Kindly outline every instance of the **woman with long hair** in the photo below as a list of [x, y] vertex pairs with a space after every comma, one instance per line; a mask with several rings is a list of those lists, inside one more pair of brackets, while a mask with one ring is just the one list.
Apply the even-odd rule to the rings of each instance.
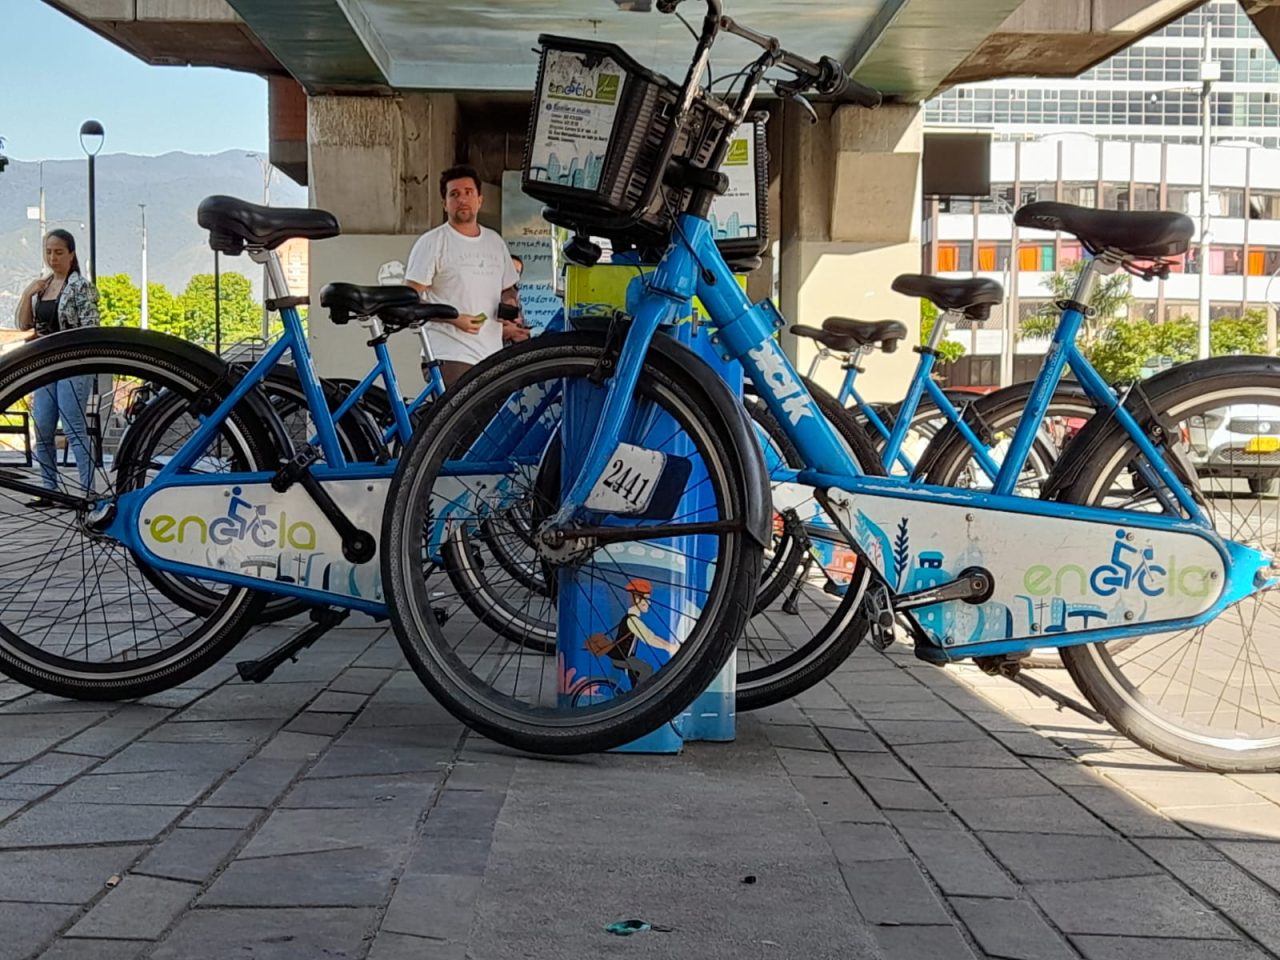
[[[66, 230], [54, 229], [44, 238], [44, 257], [49, 273], [34, 280], [19, 298], [17, 321], [20, 330], [29, 331], [32, 337], [50, 336], [60, 331], [99, 324], [98, 293], [93, 284], [81, 271], [73, 235]], [[51, 490], [59, 488], [59, 477], [55, 443], [58, 421], [62, 422], [68, 445], [75, 456], [82, 496], [92, 492], [94, 463], [89, 444], [85, 410], [92, 384], [92, 376], [78, 376], [56, 381], [37, 390], [32, 399], [32, 416], [36, 437], [34, 455], [41, 472], [42, 486]], [[29, 501], [28, 506], [42, 508], [54, 506], [54, 501], [42, 496]]]

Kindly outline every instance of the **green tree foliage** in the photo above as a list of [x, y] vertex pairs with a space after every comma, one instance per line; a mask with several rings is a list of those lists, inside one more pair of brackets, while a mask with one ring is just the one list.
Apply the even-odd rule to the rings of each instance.
[[99, 295], [99, 309], [102, 326], [125, 326], [136, 327], [140, 324], [141, 306], [141, 296], [140, 289], [134, 285], [127, 274], [119, 274], [99, 277], [96, 283]]
[[[194, 275], [183, 294], [176, 296], [161, 283], [149, 283], [148, 288], [148, 325], [150, 329], [204, 345], [213, 345], [216, 329], [214, 283], [212, 274]], [[249, 281], [240, 274], [231, 273], [222, 275], [222, 303], [223, 343], [228, 345], [247, 338], [261, 336], [261, 307], [253, 300]], [[141, 322], [141, 291], [125, 273], [98, 278], [101, 320], [104, 326], [139, 327]]]
[[[1192, 317], [1182, 316], [1163, 323], [1154, 323], [1141, 319], [1122, 320], [1112, 324], [1095, 345], [1089, 358], [1105, 379], [1117, 383], [1135, 380], [1149, 361], [1167, 359], [1176, 364], [1195, 359], [1198, 354], [1198, 325]], [[1210, 349], [1213, 356], [1243, 353], [1260, 354], [1266, 351], [1266, 315], [1263, 309], [1251, 309], [1242, 317], [1224, 317], [1213, 321], [1210, 326]]]
[[[1095, 314], [1087, 319], [1080, 339], [1081, 350], [1107, 382], [1121, 383], [1138, 379], [1143, 368], [1151, 361], [1167, 359], [1177, 363], [1195, 359], [1198, 354], [1198, 328], [1195, 319], [1184, 316], [1159, 324], [1126, 314], [1133, 301], [1128, 274], [1117, 273], [1099, 280], [1090, 304]], [[1220, 318], [1210, 324], [1210, 349], [1213, 356], [1240, 353], [1264, 354], [1266, 347], [1266, 310], [1250, 309], [1243, 316]], [[1044, 284], [1054, 298], [1035, 316], [1024, 320], [1020, 328], [1021, 336], [1044, 337], [1051, 335], [1060, 313], [1053, 302], [1070, 297], [1084, 262], [1077, 262], [1048, 278]]]
[[[920, 299], [920, 345], [927, 344], [932, 333], [933, 327], [939, 315], [937, 307], [930, 301], [926, 299]], [[938, 359], [944, 363], [951, 363], [963, 357], [966, 351], [964, 345], [944, 338], [938, 345]]]
[[1246, 311], [1245, 316], [1232, 318], [1222, 318], [1210, 324], [1210, 346], [1213, 355], [1236, 354], [1260, 354], [1266, 352], [1266, 335], [1267, 317], [1265, 308], [1254, 308]]
[[[222, 273], [221, 278], [221, 314], [222, 344], [229, 344], [261, 335], [262, 306], [253, 299], [250, 281], [239, 273]], [[212, 344], [215, 339], [218, 299], [215, 295], [214, 274], [197, 274], [191, 278], [185, 290], [177, 299], [179, 329], [166, 331], [191, 341]]]

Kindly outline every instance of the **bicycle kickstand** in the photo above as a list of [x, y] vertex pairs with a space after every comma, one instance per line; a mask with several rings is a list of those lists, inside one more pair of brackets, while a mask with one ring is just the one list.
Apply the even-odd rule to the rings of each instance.
[[349, 615], [349, 611], [317, 606], [310, 611], [311, 623], [261, 658], [236, 662], [236, 669], [241, 679], [247, 682], [261, 683], [268, 678], [287, 660], [296, 662], [298, 653], [312, 644], [331, 629], [342, 623]]

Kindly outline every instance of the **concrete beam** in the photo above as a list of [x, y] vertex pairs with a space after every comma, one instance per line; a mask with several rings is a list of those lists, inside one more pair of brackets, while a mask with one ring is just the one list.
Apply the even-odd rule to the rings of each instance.
[[226, 0], [44, 0], [51, 6], [146, 62], [155, 65], [183, 65], [212, 66], [267, 75], [284, 74], [284, 68], [266, 49]]
[[289, 0], [288, 4], [276, 0], [227, 0], [257, 37], [309, 94], [390, 93], [385, 76], [348, 18], [344, 0]]
[[1026, 75], [1073, 77], [1202, 4], [1203, 0], [1086, 0], [1076, 3], [1063, 3], [1059, 0], [1026, 0], [943, 80], [942, 87], [985, 80]]

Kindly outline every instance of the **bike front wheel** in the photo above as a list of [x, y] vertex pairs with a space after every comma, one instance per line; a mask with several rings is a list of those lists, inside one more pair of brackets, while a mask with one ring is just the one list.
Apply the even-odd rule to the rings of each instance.
[[[475, 531], [510, 499], [541, 503], [547, 498], [535, 489], [539, 457], [526, 464], [510, 453], [538, 429], [562, 438], [566, 484], [599, 422], [608, 357], [602, 335], [578, 333], [545, 336], [494, 355], [443, 399], [438, 410], [405, 448], [389, 495], [383, 529], [383, 577], [396, 634], [410, 664], [429, 690], [454, 714], [484, 735], [519, 749], [556, 755], [614, 748], [657, 729], [684, 710], [726, 664], [750, 613], [760, 573], [762, 546], [749, 532], [746, 456], [753, 456], [728, 423], [718, 380], [692, 356], [678, 361], [658, 350], [649, 353], [623, 430], [628, 458], [660, 466], [652, 477], [656, 492], [640, 515], [604, 493], [562, 538], [539, 539], [540, 558], [555, 584], [552, 590], [533, 590], [508, 575], [506, 602], [557, 624], [557, 657], [541, 655], [473, 614], [446, 570], [442, 545], [459, 530]], [[544, 398], [559, 393], [564, 399], [560, 423], [546, 423]], [[530, 514], [538, 531], [563, 491], [552, 490], [550, 503]], [[582, 680], [598, 676], [591, 697], [580, 696]]]

